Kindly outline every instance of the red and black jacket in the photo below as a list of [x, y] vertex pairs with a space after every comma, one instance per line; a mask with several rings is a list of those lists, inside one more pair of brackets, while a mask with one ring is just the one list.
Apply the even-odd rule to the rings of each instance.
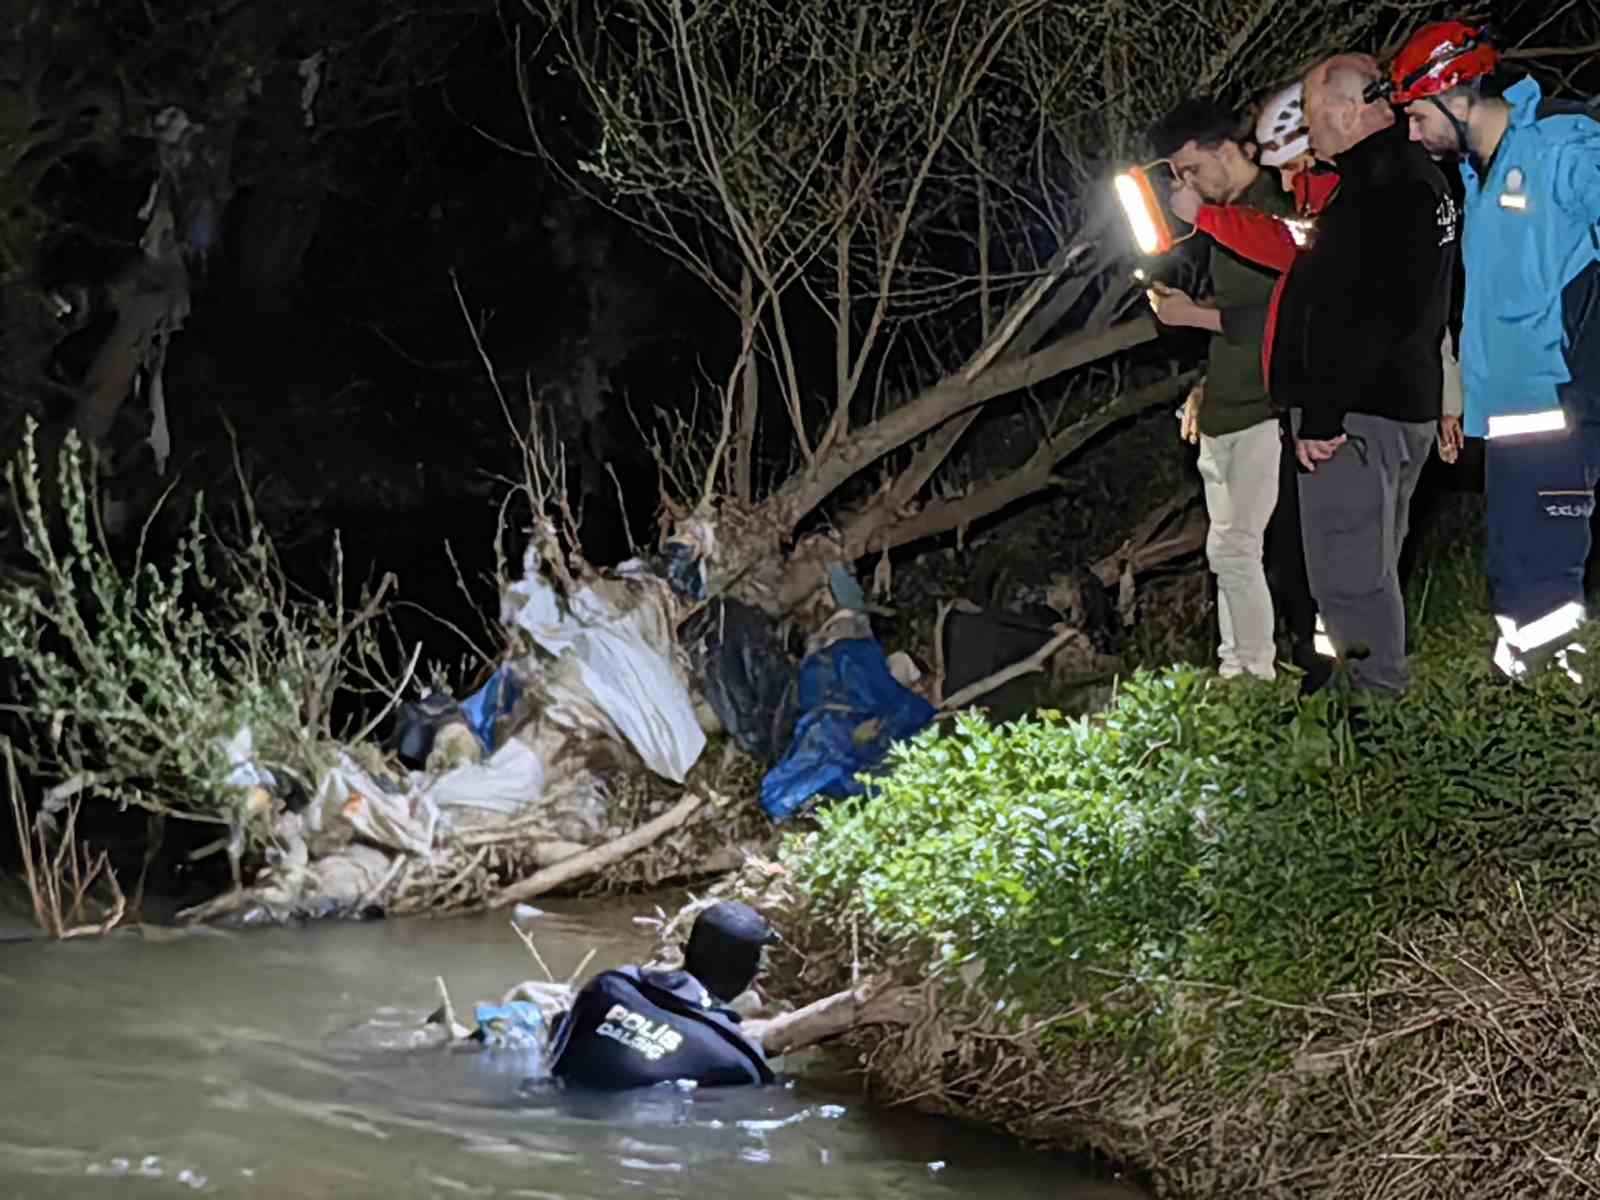
[[[1287, 276], [1302, 248], [1282, 219], [1252, 207], [1237, 205], [1203, 205], [1196, 218], [1196, 227], [1233, 252], [1280, 275], [1266, 309], [1255, 317], [1260, 323], [1263, 380], [1271, 381], [1272, 350], [1279, 309]], [[1338, 190], [1339, 176], [1333, 171], [1299, 171], [1293, 182], [1297, 209], [1303, 218], [1312, 218], [1319, 214]]]
[[1299, 436], [1311, 441], [1341, 435], [1346, 412], [1357, 412], [1403, 422], [1437, 421], [1442, 413], [1443, 365], [1440, 349], [1448, 320], [1459, 230], [1459, 210], [1440, 171], [1421, 148], [1410, 141], [1402, 121], [1364, 140], [1336, 158], [1341, 185], [1319, 215], [1315, 237], [1282, 278], [1277, 304], [1268, 386], [1280, 404], [1301, 409]]

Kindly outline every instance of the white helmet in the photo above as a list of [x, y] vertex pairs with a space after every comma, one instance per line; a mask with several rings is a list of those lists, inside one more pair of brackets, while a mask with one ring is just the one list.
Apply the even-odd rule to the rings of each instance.
[[1302, 82], [1295, 81], [1273, 94], [1264, 105], [1256, 122], [1255, 135], [1260, 151], [1260, 161], [1263, 166], [1278, 167], [1310, 151], [1309, 133], [1305, 118]]

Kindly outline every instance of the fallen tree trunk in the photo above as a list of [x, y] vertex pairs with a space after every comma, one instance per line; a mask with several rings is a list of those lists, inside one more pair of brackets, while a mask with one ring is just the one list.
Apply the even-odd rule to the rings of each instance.
[[774, 513], [792, 527], [861, 470], [953, 417], [999, 396], [1008, 394], [1154, 340], [1158, 331], [1152, 319], [1142, 315], [1121, 324], [1084, 329], [1017, 360], [995, 364], [969, 380], [961, 372], [946, 377], [900, 407], [856, 431], [825, 458], [793, 475], [767, 503]]
[[[964, 430], [960, 419], [993, 398], [1030, 387], [1055, 376], [1120, 354], [1156, 338], [1156, 326], [1147, 315], [1117, 324], [1097, 324], [1064, 337], [1044, 349], [1013, 360], [1000, 360], [969, 377], [964, 369], [948, 375], [899, 408], [857, 430], [786, 481], [772, 496], [734, 521], [736, 506], [724, 510], [710, 587], [713, 592], [736, 595], [778, 616], [792, 612], [818, 589], [826, 563], [858, 557], [878, 542], [881, 528], [906, 516], [904, 499], [913, 481], [920, 486], [937, 468]], [[930, 433], [931, 437], [912, 463], [904, 487], [897, 478], [845, 524], [853, 554], [832, 538], [810, 539], [787, 556], [782, 549], [799, 524], [840, 486], [887, 455]], [[1091, 431], [1082, 422], [1064, 431], [1057, 461], [1071, 453]], [[926, 535], [921, 529], [895, 538], [895, 545]], [[1106, 423], [1125, 413], [1113, 402]]]
[[[1079, 242], [1061, 252], [1051, 264], [1050, 273], [1020, 298], [1000, 327], [993, 342], [980, 351], [962, 373], [969, 378], [992, 362], [1011, 363], [1032, 352], [1081, 300], [1098, 276], [1094, 256], [1107, 229], [1103, 222], [1090, 228]], [[901, 518], [981, 413], [974, 407], [936, 427], [920, 444], [910, 464], [896, 476], [890, 489], [878, 495], [846, 522], [844, 540], [848, 545], [869, 542], [873, 532]], [[1104, 327], [1115, 310], [1104, 296], [1085, 325], [1091, 328]], [[1069, 267], [1079, 271], [1074, 279], [1056, 288], [1047, 301], [1039, 302]]]
[[1022, 466], [957, 498], [931, 502], [912, 513], [888, 509], [875, 500], [861, 519], [847, 523], [841, 540], [813, 538], [790, 556], [775, 597], [779, 613], [790, 613], [825, 582], [829, 562], [848, 562], [955, 530], [994, 514], [1056, 483], [1054, 468], [1111, 425], [1168, 403], [1193, 385], [1199, 371], [1189, 371], [1118, 397], [1045, 440]]
[[849, 562], [872, 553], [879, 553], [966, 526], [1050, 486], [1055, 481], [1054, 468], [1111, 425], [1168, 403], [1189, 389], [1200, 372], [1190, 371], [1119, 396], [1044, 441], [1024, 465], [959, 497], [933, 501], [910, 513], [890, 509], [875, 499], [858, 519], [846, 524], [841, 544], [828, 540], [812, 540], [790, 557], [776, 600], [780, 612], [790, 612], [821, 586], [831, 560]]
[[667, 833], [686, 823], [707, 801], [703, 795], [687, 794], [668, 811], [618, 838], [568, 858], [496, 893], [485, 906], [493, 908], [531, 899], [612, 864], [649, 845]]
[[751, 1019], [744, 1023], [745, 1030], [760, 1043], [766, 1056], [776, 1057], [830, 1040], [858, 1028], [871, 1025], [909, 1024], [923, 1014], [923, 1000], [921, 992], [905, 987], [888, 987], [886, 978], [874, 978], [855, 988], [833, 994], [792, 1012], [766, 1019]]
[[[993, 362], [1012, 362], [1031, 352], [1085, 294], [1097, 273], [1089, 268], [1102, 231], [1097, 227], [1076, 243], [1058, 253], [1043, 276], [1023, 294], [1002, 321], [997, 332], [962, 370], [962, 378], [973, 379]], [[913, 461], [898, 474], [890, 490], [875, 501], [892, 516], [911, 503], [946, 459], [980, 413], [973, 407], [933, 429], [919, 447]], [[1057, 288], [1048, 302], [1040, 303], [1068, 269], [1079, 269], [1072, 283]]]
[[1051, 485], [1055, 466], [1109, 426], [1170, 402], [1174, 396], [1185, 393], [1200, 373], [1191, 371], [1117, 397], [1098, 410], [1045, 440], [1023, 466], [981, 486], [966, 495], [929, 504], [874, 536], [868, 535], [856, 543], [847, 542], [847, 553], [859, 547], [856, 555], [896, 548], [981, 519]]

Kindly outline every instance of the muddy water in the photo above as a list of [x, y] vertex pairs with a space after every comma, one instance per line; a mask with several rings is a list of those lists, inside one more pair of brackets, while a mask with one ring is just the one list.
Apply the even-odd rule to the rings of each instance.
[[[435, 1006], [434, 975], [444, 976], [460, 1009], [539, 973], [501, 916], [146, 937], [133, 932], [93, 942], [0, 944], [0, 1197], [183, 1197], [516, 1197], [538, 1200], [634, 1197], [742, 1198], [1059, 1197], [1063, 1200], [1107, 1200], [1132, 1193], [1087, 1180], [1069, 1163], [1041, 1158], [954, 1124], [871, 1109], [844, 1083], [801, 1074], [774, 1088], [685, 1095], [638, 1094], [600, 1102], [527, 1086], [525, 1061], [416, 1044], [417, 1021]], [[557, 906], [526, 923], [553, 972], [565, 977], [593, 947], [597, 966], [635, 960], [647, 950], [647, 932], [631, 920], [642, 904]]]

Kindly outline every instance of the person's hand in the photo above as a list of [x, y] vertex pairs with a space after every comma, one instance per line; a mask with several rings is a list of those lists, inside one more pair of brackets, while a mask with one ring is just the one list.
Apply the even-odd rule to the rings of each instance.
[[1296, 439], [1295, 447], [1298, 460], [1307, 472], [1315, 473], [1316, 463], [1326, 461], [1332, 458], [1347, 440], [1347, 435], [1342, 434], [1332, 439]]
[[1180, 435], [1183, 440], [1191, 444], [1197, 444], [1199, 440], [1198, 418], [1200, 408], [1203, 402], [1205, 385], [1203, 380], [1192, 388], [1179, 415], [1180, 423]]
[[1201, 314], [1208, 311], [1186, 293], [1159, 283], [1153, 283], [1147, 292], [1149, 302], [1159, 323], [1171, 327], [1203, 327]]
[[1464, 443], [1464, 435], [1461, 418], [1457, 415], [1445, 415], [1439, 421], [1438, 447], [1441, 460], [1447, 464], [1454, 464], [1457, 460]]
[[1191, 225], [1195, 223], [1202, 200], [1197, 190], [1187, 184], [1180, 184], [1169, 195], [1169, 207], [1172, 213], [1182, 221]]

